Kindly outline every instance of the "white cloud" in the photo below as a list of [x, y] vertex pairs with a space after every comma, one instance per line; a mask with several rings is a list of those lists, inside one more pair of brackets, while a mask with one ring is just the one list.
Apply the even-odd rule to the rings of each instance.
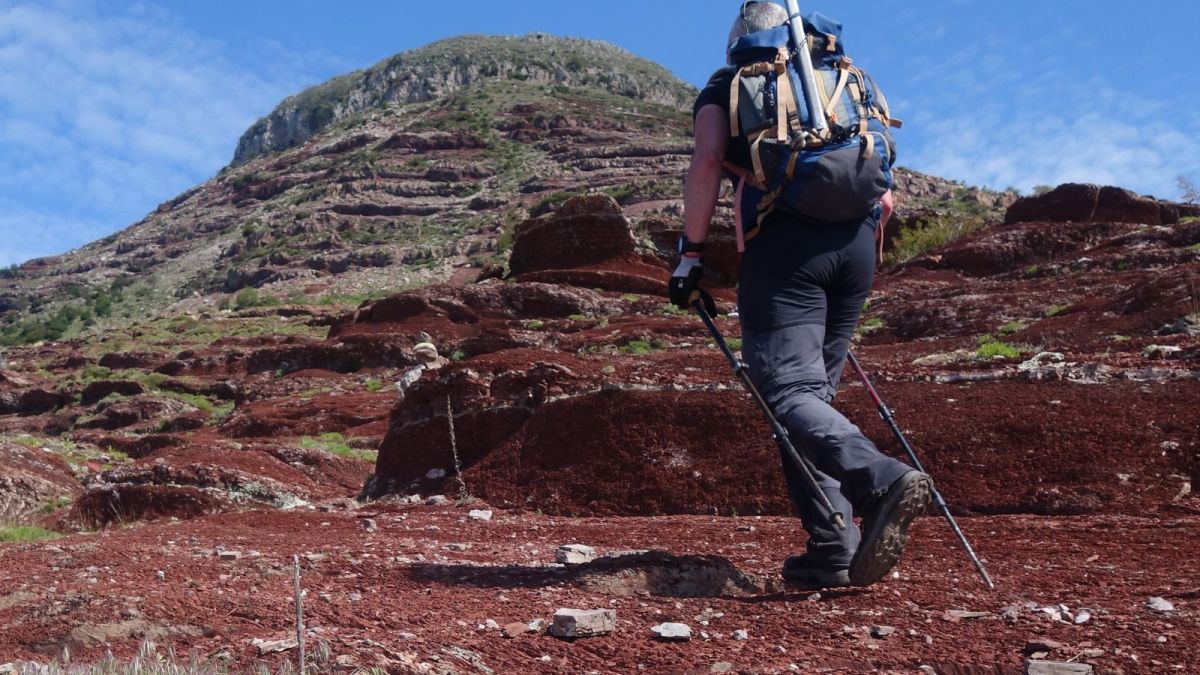
[[1096, 36], [1067, 21], [1058, 30], [1040, 35], [1025, 35], [1019, 43], [981, 24], [965, 40], [962, 36], [937, 44], [941, 56], [911, 57], [902, 70], [892, 73], [899, 82], [893, 87], [906, 95], [892, 95], [892, 109], [909, 124], [898, 134], [901, 163], [914, 169], [996, 188], [1012, 186], [1027, 190], [1038, 184], [1054, 185], [1069, 181], [1112, 184], [1165, 198], [1178, 198], [1177, 175], [1200, 176], [1200, 111], [1196, 110], [1193, 86], [1169, 86], [1169, 74], [1136, 90], [1087, 63], [1057, 61], [1054, 54], [1082, 55], [1097, 44]]
[[[300, 89], [314, 63], [308, 55], [291, 58], [275, 44], [263, 50], [276, 60], [265, 77], [223, 56], [231, 47], [196, 35], [164, 11], [150, 6], [84, 2], [0, 4], [0, 209], [0, 261], [12, 262], [23, 256], [45, 256], [75, 247], [134, 223], [157, 205], [206, 178], [230, 160], [238, 135], [287, 95]], [[37, 237], [24, 232], [29, 222], [38, 222]]]

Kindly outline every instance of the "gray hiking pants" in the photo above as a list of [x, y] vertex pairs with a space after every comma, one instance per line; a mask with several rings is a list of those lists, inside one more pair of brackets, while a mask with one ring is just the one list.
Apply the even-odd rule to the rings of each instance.
[[850, 516], [862, 513], [897, 479], [911, 468], [885, 455], [830, 403], [836, 394], [852, 335], [873, 281], [875, 259], [874, 236], [875, 218], [856, 224], [817, 226], [778, 222], [769, 223], [746, 246], [741, 268], [738, 297], [743, 336], [743, 356], [754, 382], [787, 430], [794, 445], [816, 469], [815, 476], [834, 507], [846, 517], [848, 530], [842, 533], [829, 523], [823, 508], [810, 490], [799, 468], [785, 455], [782, 462], [790, 497], [809, 535], [808, 554], [818, 562], [833, 567], [848, 567], [861, 537]]

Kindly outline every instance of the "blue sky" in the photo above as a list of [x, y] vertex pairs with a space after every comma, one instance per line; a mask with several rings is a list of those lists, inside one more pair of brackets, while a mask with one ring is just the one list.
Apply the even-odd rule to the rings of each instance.
[[[724, 40], [739, 0], [523, 0], [519, 3], [473, 0], [453, 2], [292, 0], [287, 2], [211, 0], [121, 2], [0, 0], [0, 266], [68, 250], [134, 224], [161, 202], [210, 177], [229, 161], [240, 133], [284, 97], [307, 86], [443, 37], [465, 33], [520, 34], [536, 31], [606, 40], [665, 66], [697, 86], [722, 62]], [[862, 0], [800, 4], [803, 11], [818, 10], [844, 21], [849, 54], [876, 76], [906, 127], [898, 133], [901, 165], [997, 189], [1076, 181], [1115, 184], [1164, 198], [1178, 198], [1177, 175], [1200, 181], [1200, 63], [1190, 39], [1200, 19], [1200, 5], [1169, 0], [1105, 1]]]

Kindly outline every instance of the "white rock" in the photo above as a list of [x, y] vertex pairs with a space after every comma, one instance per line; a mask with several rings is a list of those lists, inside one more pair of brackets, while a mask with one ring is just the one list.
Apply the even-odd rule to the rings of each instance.
[[1082, 610], [1074, 616], [1074, 624], [1082, 624], [1087, 622], [1091, 617], [1090, 613], [1086, 610]]
[[491, 510], [485, 510], [473, 509], [468, 512], [468, 517], [475, 520], [490, 521], [493, 513]]
[[218, 555], [220, 560], [230, 561], [234, 561], [239, 560], [242, 556], [241, 552], [235, 551], [219, 551]]
[[556, 552], [555, 557], [556, 562], [564, 564], [584, 564], [595, 560], [597, 556], [595, 549], [589, 546], [578, 544], [567, 544], [559, 547]]
[[748, 640], [748, 631], [744, 629], [739, 629], [732, 632], [732, 639], [736, 641], [743, 641]]
[[433, 495], [425, 499], [426, 505], [439, 506], [443, 506], [451, 503], [449, 499], [443, 495]]
[[1149, 610], [1157, 612], [1171, 612], [1175, 610], [1174, 605], [1169, 601], [1161, 597], [1156, 596], [1154, 597], [1150, 597], [1146, 602], [1146, 606]]
[[586, 610], [562, 608], [556, 611], [549, 629], [550, 633], [558, 637], [569, 638], [599, 636], [609, 634], [615, 629], [616, 611], [609, 609]]
[[427, 473], [425, 477], [430, 480], [439, 480], [446, 477], [447, 473], [445, 469], [439, 468], [431, 468]]
[[893, 626], [879, 625], [872, 625], [870, 628], [870, 636], [877, 639], [883, 639], [893, 634], [896, 630]]
[[485, 620], [484, 624], [485, 628], [490, 629], [500, 629], [499, 623], [494, 620], [489, 618], [489, 619]]
[[166, 576], [164, 571], [160, 570], [156, 571], [156, 578], [160, 581], [165, 581]]
[[692, 632], [690, 627], [686, 624], [674, 622], [667, 622], [656, 625], [651, 628], [652, 633], [657, 637], [664, 640], [685, 641], [690, 640]]
[[377, 524], [375, 520], [371, 518], [365, 518], [360, 521], [362, 526], [365, 531], [370, 532], [374, 532], [378, 529]]

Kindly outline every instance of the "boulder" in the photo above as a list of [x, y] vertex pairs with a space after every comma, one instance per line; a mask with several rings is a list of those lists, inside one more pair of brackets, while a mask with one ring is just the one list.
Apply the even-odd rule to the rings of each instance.
[[86, 405], [93, 404], [115, 393], [121, 396], [135, 396], [145, 392], [145, 387], [136, 381], [102, 380], [90, 383], [83, 390], [81, 396], [81, 402]]
[[1151, 198], [1140, 196], [1128, 190], [1115, 187], [1068, 183], [1060, 186], [1044, 194], [1020, 198], [1006, 212], [1005, 223], [1036, 222], [1107, 222], [1158, 225], [1175, 223], [1180, 211]]
[[615, 610], [607, 609], [585, 610], [564, 608], [556, 611], [549, 630], [552, 635], [564, 638], [571, 638], [601, 636], [610, 633], [615, 629], [616, 615]]
[[38, 415], [55, 410], [65, 405], [69, 402], [66, 396], [56, 392], [52, 392], [42, 389], [31, 389], [22, 393], [17, 399], [14, 412], [21, 415]]
[[632, 256], [636, 250], [636, 243], [629, 224], [622, 214], [619, 205], [608, 195], [585, 195], [568, 199], [555, 213], [525, 221], [517, 226], [509, 264], [510, 273], [515, 276], [548, 269], [566, 269], [589, 266], [616, 258]]
[[82, 490], [70, 468], [57, 454], [43, 449], [0, 440], [0, 523], [20, 523], [42, 513], [44, 508], [60, 499], [73, 499]]

